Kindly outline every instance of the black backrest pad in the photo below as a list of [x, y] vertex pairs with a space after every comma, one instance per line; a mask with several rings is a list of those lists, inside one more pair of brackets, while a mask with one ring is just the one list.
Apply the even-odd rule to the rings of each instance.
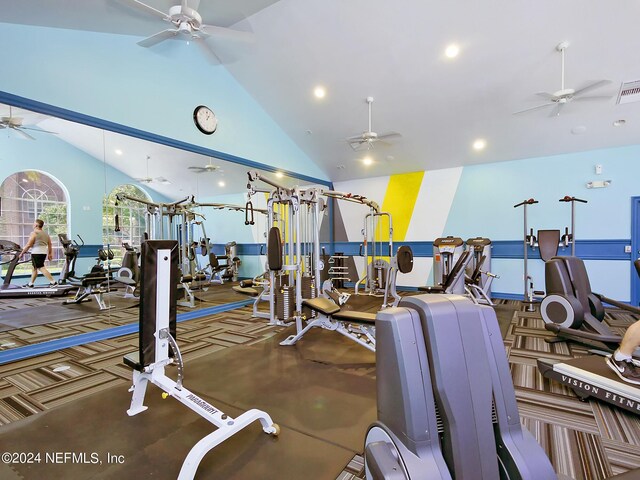
[[554, 257], [545, 263], [545, 287], [548, 295], [553, 294], [574, 295], [574, 292], [570, 277], [562, 257]]
[[538, 243], [540, 254], [541, 259], [545, 262], [549, 260], [553, 257], [557, 255], [560, 238], [560, 230], [538, 230]]
[[589, 304], [589, 297], [592, 293], [588, 276], [583, 260], [577, 257], [562, 257], [565, 264], [575, 292], [575, 295], [583, 306], [585, 312], [589, 312], [591, 310]]
[[408, 273], [412, 271], [413, 267], [413, 254], [411, 248], [408, 246], [401, 246], [397, 252], [397, 258], [398, 270], [402, 273]]
[[281, 234], [279, 228], [274, 226], [269, 231], [267, 247], [267, 258], [269, 271], [281, 271], [283, 264]]
[[169, 313], [170, 334], [176, 339], [176, 321], [177, 287], [179, 278], [178, 263], [178, 242], [173, 240], [148, 240], [141, 244], [141, 261], [139, 323], [139, 354], [140, 364], [145, 367], [155, 361], [155, 345], [157, 282], [157, 255], [159, 250], [167, 250], [171, 251]]
[[479, 260], [478, 260], [474, 270], [471, 276], [471, 279], [472, 283], [477, 284], [482, 272], [481, 269], [486, 259], [486, 255], [482, 255]]
[[468, 249], [461, 254], [453, 268], [447, 277], [443, 285], [445, 289], [450, 287], [458, 276], [461, 270], [465, 268], [471, 253]]

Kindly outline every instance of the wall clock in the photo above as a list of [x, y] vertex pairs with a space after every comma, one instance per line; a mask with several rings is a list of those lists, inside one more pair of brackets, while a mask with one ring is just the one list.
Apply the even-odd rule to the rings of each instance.
[[209, 135], [213, 134], [217, 130], [218, 121], [213, 111], [209, 108], [205, 106], [201, 105], [196, 107], [193, 114], [193, 118], [196, 126], [202, 133]]

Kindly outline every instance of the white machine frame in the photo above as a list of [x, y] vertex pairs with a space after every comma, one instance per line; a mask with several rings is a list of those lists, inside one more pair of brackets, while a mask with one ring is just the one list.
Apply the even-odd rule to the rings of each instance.
[[[157, 277], [155, 351], [155, 361], [141, 371], [133, 371], [132, 398], [127, 414], [131, 417], [148, 409], [144, 404], [146, 389], [149, 382], [164, 391], [163, 398], [171, 396], [217, 427], [215, 431], [202, 438], [190, 451], [185, 459], [177, 480], [193, 479], [202, 458], [212, 449], [253, 422], [259, 420], [265, 433], [276, 436], [279, 434], [279, 427], [266, 412], [255, 409], [248, 410], [236, 418], [231, 417], [182, 386], [183, 370], [183, 363], [176, 341], [170, 334], [169, 323], [171, 280], [170, 269], [171, 250], [158, 249]], [[165, 366], [175, 362], [178, 366], [178, 380], [174, 381], [165, 374]], [[174, 350], [175, 358], [168, 357], [170, 346]]]

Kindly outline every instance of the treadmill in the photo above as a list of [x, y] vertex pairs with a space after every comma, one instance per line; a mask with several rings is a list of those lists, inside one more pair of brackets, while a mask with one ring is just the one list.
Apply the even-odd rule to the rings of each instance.
[[69, 291], [75, 287], [71, 285], [60, 285], [54, 286], [46, 285], [27, 288], [10, 283], [15, 269], [20, 262], [20, 255], [22, 248], [17, 244], [13, 242], [5, 240], [0, 240], [0, 256], [13, 255], [13, 258], [8, 263], [7, 271], [3, 282], [0, 286], [0, 299], [5, 298], [45, 297], [53, 297], [66, 295]]
[[537, 360], [538, 369], [545, 377], [569, 386], [582, 401], [592, 397], [624, 409], [632, 413], [640, 414], [640, 387], [623, 381], [607, 366], [605, 358], [595, 355], [587, 357], [577, 358], [564, 361], [541, 358]]

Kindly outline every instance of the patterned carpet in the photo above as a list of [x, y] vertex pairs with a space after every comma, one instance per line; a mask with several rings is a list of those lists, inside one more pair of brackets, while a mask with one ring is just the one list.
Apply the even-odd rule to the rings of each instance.
[[[538, 312], [525, 312], [519, 301], [499, 300], [496, 306], [499, 320], [507, 312], [512, 311], [512, 319], [506, 330], [504, 340], [511, 368], [522, 423], [534, 436], [546, 452], [560, 478], [580, 480], [603, 480], [616, 474], [640, 467], [640, 417], [596, 400], [581, 402], [570, 389], [543, 377], [539, 372], [536, 365], [537, 358], [566, 359], [588, 355], [587, 349], [576, 344], [563, 342], [549, 344], [544, 339], [554, 337], [544, 329], [544, 323]], [[616, 310], [608, 310], [605, 319], [615, 332], [623, 333], [626, 327], [636, 320], [635, 316]], [[364, 463], [361, 455], [356, 455], [337, 480], [351, 480], [364, 478]]]
[[[540, 314], [522, 311], [518, 302], [503, 301], [496, 307], [501, 325], [505, 325], [505, 345], [511, 366], [522, 422], [532, 433], [548, 454], [557, 472], [569, 478], [597, 480], [640, 466], [640, 418], [610, 405], [594, 401], [582, 402], [567, 388], [543, 378], [536, 368], [536, 358], [543, 357], [563, 359], [586, 355], [586, 349], [575, 344], [559, 343], [549, 344], [543, 340], [551, 335], [544, 330]], [[122, 364], [122, 356], [137, 348], [137, 335], [128, 335], [119, 338], [92, 343], [29, 359], [0, 366], [0, 425], [5, 425], [114, 387], [128, 388], [132, 372]], [[252, 345], [278, 334], [283, 329], [267, 326], [265, 320], [250, 319], [250, 307], [180, 323], [178, 333], [185, 362], [237, 345]], [[106, 328], [134, 321], [137, 314], [136, 309], [121, 309], [70, 321], [31, 327], [0, 333], [0, 345], [14, 341], [22, 345], [100, 328]], [[364, 478], [363, 457], [356, 455], [337, 478], [341, 480]], [[632, 315], [608, 310], [606, 320], [614, 330], [621, 331], [636, 319]], [[372, 377], [375, 373], [368, 363], [344, 362], [343, 370], [351, 374]], [[307, 360], [322, 363], [322, 359], [310, 356]]]

